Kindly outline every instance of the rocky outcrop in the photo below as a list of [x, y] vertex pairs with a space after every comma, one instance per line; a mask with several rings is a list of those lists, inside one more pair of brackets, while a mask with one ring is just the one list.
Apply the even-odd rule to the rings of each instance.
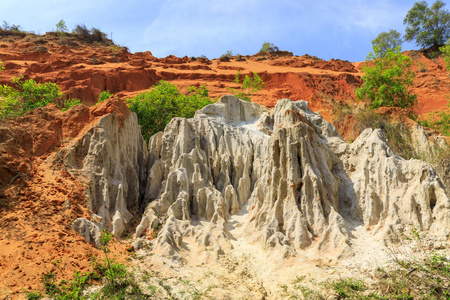
[[[94, 223], [101, 229], [106, 229], [112, 232], [117, 238], [123, 234], [128, 223], [134, 215], [140, 212], [140, 205], [145, 189], [147, 150], [138, 125], [136, 115], [130, 112], [124, 103], [120, 102], [119, 108], [126, 112], [125, 116], [114, 113], [107, 114], [99, 119], [87, 132], [72, 145], [64, 150], [64, 157], [73, 172], [78, 173], [87, 185], [86, 192], [89, 208], [94, 213], [92, 218]], [[75, 220], [73, 227], [78, 228], [75, 223], [81, 221]]]
[[198, 111], [193, 119], [176, 118], [169, 123], [165, 130], [152, 137], [149, 143], [148, 175], [144, 201], [148, 206], [136, 233], [137, 237], [145, 235], [147, 229], [154, 230], [163, 224], [154, 247], [167, 255], [174, 255], [183, 248], [185, 237], [194, 237], [199, 247], [209, 247], [220, 253], [231, 237], [226, 225], [231, 215], [248, 211], [245, 226], [252, 233], [248, 240], [261, 243], [263, 247], [280, 249], [286, 256], [307, 248], [339, 256], [352, 254], [349, 222], [358, 222], [384, 237], [389, 229], [398, 230], [411, 226], [437, 234], [445, 234], [450, 228], [450, 201], [432, 168], [419, 160], [405, 160], [393, 153], [380, 130], [367, 130], [352, 144], [348, 144], [339, 136], [334, 127], [309, 109], [306, 101], [279, 100], [274, 110], [270, 112], [258, 105], [240, 100], [233, 96], [224, 96], [217, 102]]

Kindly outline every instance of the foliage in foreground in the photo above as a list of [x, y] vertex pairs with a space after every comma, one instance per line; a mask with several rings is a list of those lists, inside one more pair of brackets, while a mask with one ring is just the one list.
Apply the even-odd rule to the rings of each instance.
[[182, 94], [176, 86], [166, 81], [161, 81], [149, 91], [138, 94], [136, 97], [127, 99], [130, 110], [136, 113], [138, 117], [138, 122], [141, 127], [141, 131], [143, 136], [146, 141], [154, 134], [163, 130], [173, 117], [179, 117], [190, 118], [194, 116], [195, 112], [207, 105], [212, 103], [206, 87], [202, 86], [198, 88], [194, 87], [188, 87], [188, 94]]
[[58, 85], [50, 82], [42, 83], [36, 83], [33, 79], [25, 80], [21, 77], [12, 79], [12, 86], [6, 85], [0, 85], [0, 96], [2, 99], [0, 106], [0, 119], [7, 117], [15, 117], [20, 116], [27, 112], [36, 108], [45, 106], [50, 103], [56, 103], [61, 98], [62, 93]]
[[388, 107], [396, 107], [412, 109], [417, 102], [417, 95], [411, 94], [410, 87], [412, 86], [415, 75], [411, 70], [412, 60], [408, 57], [402, 54], [400, 46], [394, 49], [388, 48], [383, 56], [380, 57], [380, 48], [375, 45], [374, 51], [369, 53], [367, 60], [373, 60], [373, 62], [366, 62], [362, 69], [363, 73], [363, 85], [354, 91], [358, 100], [367, 100], [371, 108]]
[[[42, 280], [46, 295], [54, 299], [74, 300], [77, 299], [146, 299], [151, 298], [147, 295], [143, 294], [132, 275], [124, 264], [118, 263], [109, 257], [108, 253], [110, 252], [108, 245], [112, 238], [111, 232], [103, 231], [101, 235], [102, 247], [105, 257], [104, 263], [100, 263], [93, 258], [92, 264], [94, 269], [92, 272], [75, 272], [72, 280], [64, 280], [58, 281], [56, 275], [52, 272], [47, 273], [42, 276]], [[84, 293], [86, 288], [101, 280], [102, 278], [106, 279], [104, 286], [97, 292], [88, 295]], [[26, 295], [28, 299], [41, 299], [43, 296], [41, 292], [32, 291]]]

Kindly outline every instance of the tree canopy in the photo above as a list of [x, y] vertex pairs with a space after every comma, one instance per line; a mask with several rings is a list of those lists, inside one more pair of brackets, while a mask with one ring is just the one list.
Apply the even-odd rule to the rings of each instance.
[[374, 52], [369, 53], [367, 60], [373, 60], [373, 62], [366, 63], [362, 69], [363, 73], [363, 85], [355, 91], [356, 96], [358, 100], [369, 100], [371, 108], [388, 107], [412, 108], [416, 103], [417, 96], [411, 93], [409, 88], [412, 86], [415, 73], [411, 71], [412, 60], [401, 53], [401, 47], [399, 46], [393, 49], [387, 48], [384, 56], [380, 56], [378, 47], [374, 47]]
[[450, 36], [450, 14], [448, 10], [444, 9], [445, 3], [440, 0], [436, 0], [430, 8], [425, 1], [416, 2], [412, 8], [408, 12], [403, 22], [407, 26], [406, 29], [405, 40], [410, 41], [415, 40], [416, 44], [424, 48], [432, 46], [436, 47], [444, 44]]
[[394, 49], [397, 47], [402, 45], [403, 41], [401, 37], [401, 34], [396, 30], [392, 30], [392, 29], [388, 32], [383, 32], [378, 35], [372, 42], [373, 48], [377, 47], [379, 48], [379, 52], [378, 52], [380, 56], [384, 56], [388, 48], [389, 49]]

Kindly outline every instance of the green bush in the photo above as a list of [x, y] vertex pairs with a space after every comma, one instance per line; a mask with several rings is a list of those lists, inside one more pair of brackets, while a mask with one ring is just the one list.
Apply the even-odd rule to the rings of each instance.
[[447, 106], [447, 111], [444, 110], [432, 112], [427, 114], [426, 119], [419, 122], [421, 125], [427, 127], [432, 128], [446, 136], [450, 136], [450, 101], [449, 99]]
[[0, 106], [0, 118], [21, 116], [25, 113], [38, 107], [43, 107], [50, 103], [54, 103], [61, 98], [62, 94], [58, 84], [48, 82], [40, 84], [36, 83], [33, 79], [25, 80], [21, 77], [19, 78], [15, 77], [12, 81], [12, 86], [6, 85], [0, 85], [0, 96], [3, 100]]
[[108, 90], [106, 90], [101, 93], [100, 93], [98, 102], [96, 103], [98, 104], [108, 99], [113, 96]]
[[450, 39], [449, 39], [446, 44], [438, 49], [442, 52], [444, 61], [445, 61], [447, 70], [450, 71]]
[[208, 91], [205, 86], [198, 88], [192, 87], [188, 87], [188, 94], [182, 94], [176, 86], [166, 81], [160, 81], [157, 85], [152, 88], [149, 92], [141, 93], [135, 97], [127, 100], [129, 104], [130, 110], [136, 113], [138, 117], [138, 121], [145, 140], [148, 141], [151, 136], [156, 133], [163, 130], [173, 117], [178, 117], [191, 118], [197, 110], [202, 108], [207, 105], [212, 103], [208, 95]]
[[[227, 89], [234, 95], [240, 99], [247, 101], [250, 101], [250, 96], [254, 93], [264, 88], [265, 84], [263, 81], [255, 71], [252, 78], [251, 76], [245, 75], [245, 76], [242, 83], [241, 91], [238, 91], [234, 89], [230, 88]], [[239, 71], [238, 71], [235, 76], [234, 83], [239, 84], [241, 72]]]
[[67, 33], [68, 30], [64, 20], [60, 20], [56, 25], [56, 32], [61, 36], [62, 36], [66, 33]]
[[279, 48], [272, 43], [266, 42], [264, 42], [259, 52], [262, 53], [266, 53], [279, 51]]
[[65, 111], [66, 111], [72, 107], [78, 105], [82, 104], [81, 103], [80, 99], [76, 99], [76, 98], [74, 99], [69, 99], [64, 102], [64, 107], [60, 110]]
[[393, 49], [388, 48], [383, 56], [381, 55], [380, 48], [376, 45], [373, 52], [369, 53], [367, 59], [374, 62], [365, 63], [362, 69], [363, 75], [363, 85], [355, 91], [357, 100], [369, 100], [371, 108], [388, 107], [395, 107], [408, 108], [412, 109], [416, 102], [417, 95], [412, 94], [409, 89], [412, 86], [415, 75], [411, 70], [412, 60], [408, 57], [402, 54], [400, 46]]
[[106, 34], [98, 29], [97, 28], [93, 28], [89, 30], [85, 25], [81, 24], [77, 25], [76, 24], [75, 30], [74, 28], [73, 33], [78, 35], [85, 41], [89, 43], [93, 43], [95, 42], [105, 44], [109, 44], [107, 45], [113, 44], [111, 40], [108, 40]]
[[14, 24], [10, 25], [5, 21], [4, 21], [2, 26], [0, 26], [0, 29], [6, 31], [16, 32], [18, 33], [22, 32], [21, 26], [20, 25], [16, 25]]

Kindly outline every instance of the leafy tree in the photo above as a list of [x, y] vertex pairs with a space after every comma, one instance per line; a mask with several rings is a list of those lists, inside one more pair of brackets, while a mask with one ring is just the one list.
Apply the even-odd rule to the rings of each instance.
[[64, 35], [68, 30], [68, 29], [66, 25], [64, 20], [60, 20], [56, 25], [56, 30], [60, 36]]
[[208, 91], [205, 86], [199, 88], [193, 87], [188, 87], [188, 94], [182, 94], [176, 86], [166, 81], [160, 81], [158, 85], [154, 86], [149, 92], [141, 93], [135, 97], [127, 100], [129, 104], [130, 110], [136, 113], [138, 117], [138, 122], [141, 127], [142, 135], [147, 142], [151, 136], [156, 133], [163, 130], [172, 118], [177, 117], [192, 118], [196, 111], [213, 102], [209, 99]]
[[394, 49], [402, 44], [403, 42], [401, 35], [397, 30], [392, 30], [392, 29], [388, 32], [383, 32], [378, 35], [372, 42], [373, 47], [378, 47], [379, 49], [380, 56], [384, 56], [385, 52], [386, 54], [387, 49]]
[[279, 48], [272, 43], [266, 42], [264, 42], [262, 46], [262, 47], [259, 52], [262, 53], [266, 53], [279, 51]]
[[393, 49], [388, 48], [383, 56], [380, 56], [380, 48], [375, 45], [374, 51], [369, 53], [367, 60], [373, 60], [373, 62], [366, 62], [362, 69], [363, 73], [363, 85], [355, 91], [357, 100], [369, 100], [371, 108], [388, 107], [412, 108], [416, 103], [417, 95], [412, 94], [409, 89], [412, 86], [415, 75], [411, 70], [412, 60], [401, 53], [401, 47], [399, 46]]
[[412, 8], [408, 12], [403, 22], [407, 26], [406, 31], [405, 40], [410, 41], [415, 40], [417, 45], [425, 48], [431, 46], [437, 47], [438, 46], [443, 45], [450, 36], [450, 14], [448, 10], [444, 9], [445, 3], [440, 0], [436, 0], [432, 6], [428, 8], [428, 4], [424, 1], [416, 2]]

